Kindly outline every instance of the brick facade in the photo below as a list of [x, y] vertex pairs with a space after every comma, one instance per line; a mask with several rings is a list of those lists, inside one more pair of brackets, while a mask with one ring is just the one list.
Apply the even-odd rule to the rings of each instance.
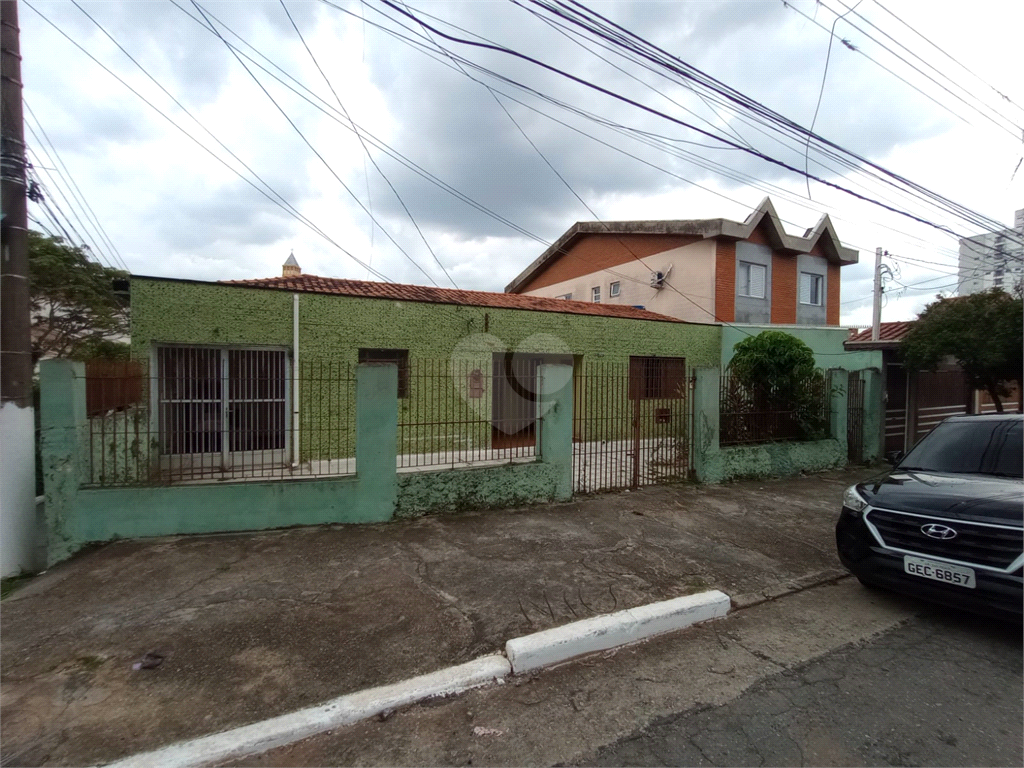
[[783, 254], [777, 251], [772, 254], [771, 318], [771, 324], [797, 324], [798, 279], [797, 260], [796, 256]]
[[826, 324], [838, 326], [840, 322], [841, 284], [840, 265], [829, 261], [827, 269]]
[[715, 301], [714, 306], [715, 320], [721, 322], [733, 322], [735, 318], [736, 272], [736, 246], [734, 241], [717, 240], [716, 245], [715, 282]]
[[517, 293], [523, 293], [570, 280], [602, 270], [694, 243], [700, 240], [699, 236], [687, 235], [633, 234], [593, 234], [584, 237], [572, 246], [560, 257], [555, 259], [528, 282], [517, 289]]

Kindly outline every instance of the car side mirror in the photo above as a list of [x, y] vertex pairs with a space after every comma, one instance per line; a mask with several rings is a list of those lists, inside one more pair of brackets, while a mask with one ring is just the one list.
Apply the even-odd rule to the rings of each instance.
[[894, 466], [899, 463], [904, 456], [904, 451], [892, 451], [886, 454], [885, 460], [890, 464]]

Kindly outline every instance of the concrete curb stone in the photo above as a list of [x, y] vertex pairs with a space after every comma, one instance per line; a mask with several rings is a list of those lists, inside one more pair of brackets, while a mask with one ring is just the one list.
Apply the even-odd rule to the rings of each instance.
[[723, 617], [728, 613], [730, 602], [729, 596], [717, 590], [709, 591], [586, 619], [510, 640], [506, 644], [506, 654], [516, 675], [562, 662], [581, 655], [614, 648], [659, 634], [684, 628], [700, 622]]
[[347, 694], [324, 704], [133, 756], [108, 764], [108, 768], [199, 768], [265, 752], [320, 733], [428, 699], [453, 695], [494, 682], [501, 683], [507, 676], [536, 670], [585, 654], [614, 648], [712, 619], [727, 616], [730, 604], [730, 597], [716, 589], [583, 620], [507, 641], [506, 656], [496, 654], [390, 685]]
[[459, 665], [396, 683], [345, 695], [323, 704], [208, 736], [170, 745], [164, 748], [131, 756], [107, 765], [119, 768], [198, 768], [264, 752], [341, 726], [348, 725], [384, 712], [412, 704], [426, 699], [453, 695], [503, 679], [511, 673], [511, 666], [504, 656], [493, 654]]

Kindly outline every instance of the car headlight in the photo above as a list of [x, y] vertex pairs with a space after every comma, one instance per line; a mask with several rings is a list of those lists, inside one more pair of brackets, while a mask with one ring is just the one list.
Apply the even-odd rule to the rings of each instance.
[[859, 513], [863, 511], [868, 505], [867, 501], [859, 493], [855, 485], [847, 488], [843, 496], [843, 506], [854, 512]]

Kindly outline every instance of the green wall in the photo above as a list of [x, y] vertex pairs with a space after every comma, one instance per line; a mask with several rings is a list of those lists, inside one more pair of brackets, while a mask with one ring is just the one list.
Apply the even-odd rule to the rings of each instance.
[[[569, 385], [545, 393], [547, 404], [536, 461], [508, 466], [401, 474], [396, 473], [397, 369], [392, 365], [359, 365], [356, 371], [357, 458], [356, 475], [337, 478], [305, 479], [276, 479], [268, 481], [89, 488], [91, 447], [87, 435], [84, 363], [53, 359], [40, 364], [41, 394], [42, 463], [45, 489], [46, 547], [50, 564], [64, 559], [85, 544], [123, 538], [249, 530], [335, 523], [374, 523], [404, 517], [470, 508], [493, 508], [545, 501], [567, 501], [572, 495], [572, 391]], [[541, 373], [565, 382], [571, 380], [566, 366], [544, 366]]]
[[[719, 365], [721, 329], [716, 325], [638, 320], [571, 314], [371, 299], [299, 293], [299, 359], [304, 381], [300, 390], [300, 461], [351, 456], [355, 446], [351, 394], [344, 384], [319, 385], [306, 380], [320, 378], [320, 366], [329, 366], [332, 377], [357, 362], [359, 348], [408, 349], [411, 367], [438, 361], [467, 372], [477, 368], [490, 377], [492, 353], [506, 351], [573, 355], [577, 363], [621, 364], [622, 376], [630, 355], [686, 357], [688, 368]], [[292, 348], [293, 294], [285, 291], [136, 277], [132, 278], [132, 355], [147, 360], [153, 346], [162, 343], [233, 346], [258, 345]], [[466, 377], [446, 375], [442, 368], [440, 377], [430, 380], [413, 377], [409, 397], [399, 400], [399, 422], [452, 420], [465, 421], [456, 434], [438, 435], [436, 430], [404, 430], [410, 441], [401, 452], [422, 453], [456, 448], [464, 450], [487, 449], [491, 442], [492, 386], [478, 400], [466, 397]], [[612, 428], [623, 429], [630, 419], [606, 420], [603, 434], [590, 434], [587, 438], [606, 439], [621, 436], [605, 432]], [[607, 401], [596, 394], [593, 402]]]
[[[305, 359], [335, 359], [356, 363], [358, 348], [408, 348], [411, 358], [446, 359], [470, 336], [487, 334], [507, 349], [528, 352], [564, 352], [604, 361], [626, 361], [630, 355], [686, 356], [690, 366], [716, 366], [720, 357], [720, 327], [713, 325], [637, 320], [584, 315], [371, 299], [300, 293], [300, 358]], [[146, 358], [153, 342], [218, 345], [271, 345], [292, 347], [292, 294], [284, 291], [134, 277], [131, 288], [132, 317], [131, 340], [133, 357]], [[482, 351], [488, 340], [480, 337], [472, 348]]]
[[733, 357], [735, 345], [751, 335], [755, 336], [766, 330], [778, 330], [792, 335], [804, 341], [814, 352], [817, 366], [824, 369], [833, 368], [841, 368], [851, 371], [882, 367], [882, 356], [880, 351], [861, 351], [847, 352], [843, 347], [843, 343], [849, 336], [849, 329], [784, 325], [738, 325], [722, 326], [722, 339], [720, 364], [723, 370], [727, 368]]

